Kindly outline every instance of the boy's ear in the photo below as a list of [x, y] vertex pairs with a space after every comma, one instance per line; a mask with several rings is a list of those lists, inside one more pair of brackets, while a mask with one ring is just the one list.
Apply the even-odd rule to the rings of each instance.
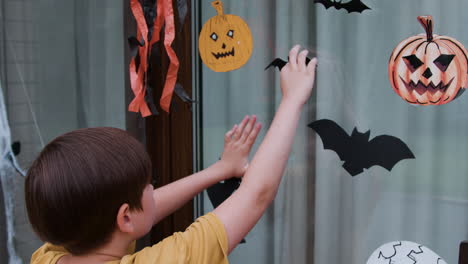
[[121, 205], [118, 212], [116, 221], [118, 230], [119, 230], [124, 233], [131, 233], [134, 231], [134, 227], [132, 221], [129, 205], [126, 203]]

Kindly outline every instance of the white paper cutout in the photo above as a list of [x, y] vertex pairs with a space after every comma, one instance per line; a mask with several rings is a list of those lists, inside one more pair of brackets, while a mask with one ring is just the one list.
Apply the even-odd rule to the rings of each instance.
[[381, 246], [376, 250], [372, 254], [367, 261], [367, 264], [447, 264], [441, 257], [428, 248], [422, 245], [413, 242], [405, 241], [396, 241], [385, 244]]

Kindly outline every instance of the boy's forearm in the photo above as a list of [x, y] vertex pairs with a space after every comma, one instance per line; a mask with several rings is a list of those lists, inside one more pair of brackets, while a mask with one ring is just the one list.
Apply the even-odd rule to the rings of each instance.
[[254, 189], [257, 194], [261, 196], [260, 200], [265, 202], [267, 207], [274, 197], [276, 193], [281, 180], [292, 146], [301, 111], [303, 106], [290, 101], [282, 101], [268, 132], [253, 159], [249, 168], [244, 176], [242, 184], [251, 190]]
[[283, 100], [278, 109], [274, 119], [263, 141], [250, 164], [237, 191], [218, 207], [213, 211], [224, 225], [228, 234], [228, 252], [230, 252], [253, 227], [274, 198], [281, 180], [288, 158], [298, 122], [302, 106]]
[[222, 162], [219, 161], [206, 169], [194, 174], [181, 179], [169, 184], [156, 189], [153, 191], [153, 195], [156, 206], [155, 224], [181, 207], [186, 203], [192, 199], [198, 194], [207, 188], [216, 183], [230, 177], [229, 172], [224, 166]]

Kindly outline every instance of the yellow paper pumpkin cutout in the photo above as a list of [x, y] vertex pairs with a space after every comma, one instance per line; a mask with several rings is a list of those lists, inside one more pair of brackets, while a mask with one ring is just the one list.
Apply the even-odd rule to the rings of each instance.
[[207, 21], [202, 28], [199, 38], [199, 51], [203, 62], [212, 70], [218, 72], [225, 72], [234, 70], [243, 66], [249, 59], [252, 53], [253, 47], [253, 42], [251, 32], [248, 26], [244, 20], [237, 16], [229, 14], [224, 14], [222, 3], [221, 1], [215, 1], [211, 4], [216, 10], [218, 14]]

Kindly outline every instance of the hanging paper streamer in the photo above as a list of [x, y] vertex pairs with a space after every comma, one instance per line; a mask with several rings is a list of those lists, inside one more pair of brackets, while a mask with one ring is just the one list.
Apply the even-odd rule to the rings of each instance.
[[188, 13], [188, 5], [187, 0], [177, 0], [177, 8], [179, 17], [179, 21], [180, 25], [179, 32], [182, 31], [185, 20]]
[[468, 62], [467, 51], [461, 43], [450, 37], [433, 34], [433, 21], [431, 16], [419, 16], [418, 20], [427, 33], [411, 37], [403, 41], [396, 47], [391, 55], [388, 67], [388, 71], [390, 82], [395, 92], [406, 101], [409, 103], [419, 105], [440, 105], [448, 103], [455, 99], [463, 92], [467, 80], [468, 66]]
[[135, 46], [135, 42], [138, 43], [137, 52], [139, 59], [139, 65], [137, 70], [136, 63], [136, 56], [132, 58], [129, 66], [131, 87], [134, 93], [135, 97], [129, 106], [129, 111], [136, 112], [140, 112], [145, 117], [151, 115], [151, 113], [144, 99], [146, 91], [146, 76], [148, 53], [149, 49], [148, 42], [148, 28], [141, 4], [138, 0], [131, 0], [131, 8], [137, 24], [137, 34], [136, 41], [131, 41]]
[[358, 0], [353, 0], [345, 2], [341, 0], [315, 0], [314, 3], [319, 3], [323, 5], [326, 9], [333, 7], [338, 10], [343, 9], [345, 9], [349, 13], [356, 12], [361, 13], [365, 10], [370, 9], [369, 7], [365, 5], [362, 1]]
[[[160, 106], [164, 111], [169, 112], [170, 105], [179, 67], [179, 62], [175, 53], [171, 46], [175, 36], [174, 12], [173, 11], [172, 0], [143, 0], [143, 7], [139, 0], [131, 0], [131, 8], [137, 24], [137, 34], [136, 38], [129, 38], [130, 46], [138, 53], [132, 59], [129, 65], [131, 86], [135, 96], [134, 100], [129, 104], [129, 111], [142, 113], [143, 118], [152, 114], [149, 108], [146, 100], [147, 86], [147, 75], [149, 59], [152, 51], [152, 46], [160, 40], [160, 31], [165, 24], [165, 31], [164, 46], [170, 60], [170, 63], [160, 102]], [[137, 58], [140, 60], [137, 66]]]
[[225, 72], [235, 70], [243, 66], [249, 59], [252, 53], [253, 47], [253, 42], [251, 32], [248, 26], [244, 20], [237, 16], [229, 14], [224, 14], [223, 6], [221, 1], [215, 1], [211, 3], [217, 12], [217, 15], [208, 20], [202, 28], [199, 38], [199, 50], [202, 61], [211, 69], [216, 72]]
[[405, 241], [398, 241], [385, 244], [381, 246], [376, 250], [372, 254], [367, 261], [366, 264], [385, 264], [389, 263], [396, 264], [406, 264], [410, 263], [419, 264], [447, 264], [441, 257], [428, 248], [422, 245], [413, 242]]
[[370, 134], [370, 130], [364, 133], [360, 133], [355, 127], [350, 136], [345, 130], [332, 120], [323, 119], [312, 122], [308, 126], [314, 130], [322, 139], [324, 148], [335, 151], [342, 161], [344, 161], [343, 167], [351, 176], [355, 176], [363, 172], [364, 170], [376, 165], [383, 167], [389, 171], [399, 162], [404, 159], [414, 159], [415, 157], [406, 144], [401, 140], [395, 137], [387, 135], [381, 135], [376, 137], [369, 141]]
[[177, 83], [175, 86], [175, 87], [174, 91], [179, 98], [184, 102], [187, 103], [187, 102], [191, 103], [195, 103], [195, 101], [188, 95], [184, 89], [181, 84]]
[[175, 37], [175, 33], [174, 14], [171, 0], [158, 0], [158, 11], [159, 9], [159, 3], [163, 1], [164, 5], [162, 8], [164, 12], [165, 24], [165, 35], [164, 44], [167, 53], [170, 60], [170, 63], [162, 95], [160, 101], [161, 108], [168, 113], [171, 104], [174, 88], [176, 83], [179, 66], [179, 62], [177, 57], [174, 51], [171, 46], [173, 41]]

